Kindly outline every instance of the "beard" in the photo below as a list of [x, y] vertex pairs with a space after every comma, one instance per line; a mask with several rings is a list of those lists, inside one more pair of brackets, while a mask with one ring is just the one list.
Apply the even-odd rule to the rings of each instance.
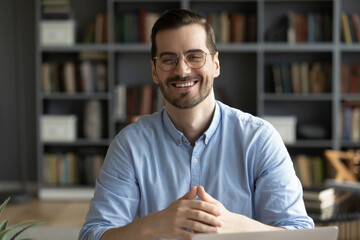
[[[211, 82], [212, 82], [209, 77], [206, 77], [205, 80], [201, 77], [199, 76], [194, 76], [196, 77], [188, 76], [190, 77], [180, 78], [181, 77], [168, 78], [165, 83], [161, 81], [159, 81], [159, 87], [166, 101], [177, 108], [182, 109], [187, 109], [192, 108], [196, 106], [209, 96], [211, 92], [212, 86]], [[190, 92], [185, 92], [180, 94], [180, 96], [172, 96], [170, 92], [166, 90], [167, 86], [169, 86], [174, 82], [178, 82], [191, 80], [192, 79], [197, 79], [197, 82], [194, 84], [200, 84], [200, 90], [198, 94], [199, 95], [194, 98], [190, 98], [189, 96]]]

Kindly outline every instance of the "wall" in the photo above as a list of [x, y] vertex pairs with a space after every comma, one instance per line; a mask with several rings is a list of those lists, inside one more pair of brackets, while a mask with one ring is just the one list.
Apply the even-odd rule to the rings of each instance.
[[1, 0], [0, 3], [0, 106], [0, 182], [9, 181], [18, 181], [20, 178], [20, 166], [21, 160], [27, 163], [27, 170], [28, 178], [32, 181], [36, 181], [37, 170], [36, 163], [36, 150], [35, 87], [35, 0]]

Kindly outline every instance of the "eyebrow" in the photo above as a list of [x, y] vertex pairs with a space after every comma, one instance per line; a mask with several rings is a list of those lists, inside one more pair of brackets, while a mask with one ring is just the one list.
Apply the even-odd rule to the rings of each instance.
[[[184, 55], [190, 52], [205, 52], [204, 50], [200, 49], [191, 49], [186, 51], [185, 51]], [[168, 54], [174, 55], [178, 55], [177, 53], [168, 51], [164, 51], [166, 52], [160, 52], [162, 53], [158, 54], [158, 56], [162, 56]]]

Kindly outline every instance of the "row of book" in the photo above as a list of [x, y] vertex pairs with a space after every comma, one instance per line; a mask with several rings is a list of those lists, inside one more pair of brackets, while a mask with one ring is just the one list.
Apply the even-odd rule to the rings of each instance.
[[120, 120], [124, 120], [131, 117], [150, 114], [154, 112], [160, 111], [164, 105], [164, 100], [162, 94], [158, 88], [154, 85], [144, 85], [128, 86], [125, 84], [119, 84], [115, 86], [115, 104], [114, 102], [115, 109], [114, 113], [116, 118]]
[[151, 30], [156, 20], [160, 17], [160, 13], [154, 12], [150, 12], [144, 9], [139, 9], [141, 10], [136, 10], [125, 12], [120, 13], [115, 16], [115, 42], [126, 43], [136, 42], [145, 43], [150, 43]]
[[345, 43], [350, 44], [356, 42], [360, 43], [360, 14], [358, 13], [354, 13], [348, 14], [344, 12], [343, 12], [341, 16], [342, 34], [342, 39]]
[[233, 43], [252, 42], [256, 42], [257, 35], [256, 32], [256, 14], [248, 14], [237, 12], [232, 12], [222, 11], [220, 12], [211, 12], [202, 15], [206, 16], [207, 21], [212, 25], [214, 31], [215, 37], [217, 42], [224, 43]]
[[51, 20], [67, 20], [71, 18], [72, 18], [72, 11], [70, 5], [70, 0], [42, 0], [41, 5], [42, 9], [41, 14], [42, 12], [42, 19]]
[[341, 84], [341, 93], [360, 93], [360, 64], [355, 63], [351, 64], [347, 63], [342, 63], [341, 66], [341, 80], [340, 78]]
[[[216, 40], [221, 43], [229, 43], [252, 42], [256, 41], [256, 14], [230, 13], [226, 11], [222, 11], [217, 13], [214, 12], [202, 14], [207, 18], [207, 20], [213, 27]], [[120, 13], [115, 16], [115, 42], [126, 43], [136, 42], [145, 43], [150, 42], [151, 29], [157, 19], [160, 17], [160, 13], [153, 12], [149, 12], [143, 9], [136, 10]]]
[[360, 102], [343, 102], [342, 105], [340, 120], [341, 124], [341, 139], [347, 141], [351, 141], [360, 142]]
[[106, 62], [107, 56], [104, 56], [100, 53], [81, 53], [79, 61], [67, 61], [65, 62], [49, 61], [42, 63], [42, 77], [43, 91], [44, 93], [63, 92], [69, 93], [82, 92], [90, 93], [95, 92], [107, 92], [107, 66]]
[[324, 165], [324, 160], [322, 157], [318, 156], [309, 156], [304, 154], [300, 154], [292, 158], [295, 170], [296, 173], [304, 188], [318, 187], [322, 186], [325, 178]]
[[272, 68], [273, 89], [274, 93], [323, 93], [331, 91], [331, 64], [326, 62], [315, 62], [311, 64], [308, 62], [295, 62], [291, 63], [287, 63], [273, 64], [271, 68]]
[[287, 42], [291, 43], [310, 42], [308, 43], [331, 41], [332, 37], [331, 19], [328, 14], [323, 14], [318, 12], [298, 13], [292, 12], [288, 12]]
[[82, 42], [87, 43], [107, 43], [108, 41], [108, 14], [106, 13], [100, 13], [95, 16], [95, 22], [92, 22], [88, 23], [85, 33], [83, 37]]
[[60, 185], [67, 186], [71, 186], [79, 184], [93, 184], [98, 176], [102, 165], [104, 160], [104, 156], [99, 154], [95, 154], [83, 156], [82, 158], [74, 153], [70, 152], [65, 153], [45, 153], [43, 157], [43, 173], [44, 183], [50, 185], [55, 186]]
[[283, 15], [275, 21], [266, 29], [265, 36], [265, 40], [271, 42], [280, 42], [297, 43], [301, 43], [328, 42], [332, 41], [332, 22], [333, 20], [331, 15], [327, 13], [315, 12], [310, 11], [306, 13], [300, 12], [289, 11]]

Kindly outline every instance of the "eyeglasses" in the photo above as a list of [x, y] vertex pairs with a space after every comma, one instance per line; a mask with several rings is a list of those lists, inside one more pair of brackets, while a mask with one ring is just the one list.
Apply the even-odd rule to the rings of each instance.
[[[212, 55], [211, 53], [207, 53], [201, 50], [190, 50], [183, 55], [185, 63], [191, 68], [193, 69], [197, 69], [201, 68], [205, 65], [206, 61], [206, 56], [209, 55], [207, 54]], [[169, 71], [173, 70], [178, 63], [179, 59], [179, 56], [175, 53], [163, 52], [165, 53], [161, 53], [152, 59], [155, 61], [158, 60], [158, 64], [160, 68], [164, 71]]]

